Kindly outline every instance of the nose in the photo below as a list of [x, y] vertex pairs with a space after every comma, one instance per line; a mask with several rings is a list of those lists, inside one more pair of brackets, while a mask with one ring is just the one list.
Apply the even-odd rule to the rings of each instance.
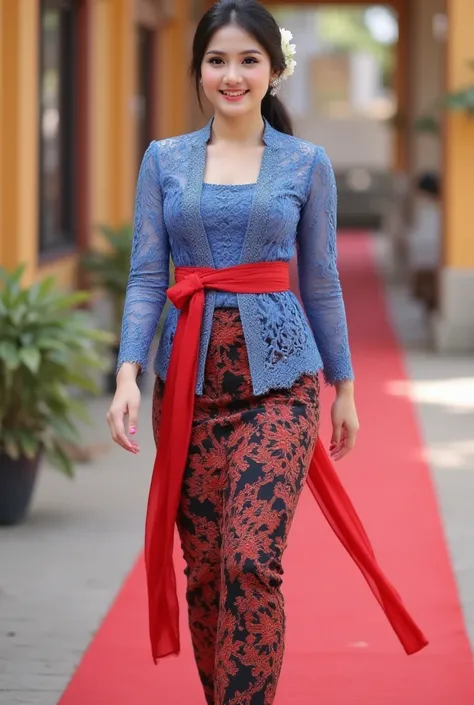
[[242, 77], [240, 74], [239, 67], [231, 64], [227, 68], [226, 73], [224, 77], [224, 82], [231, 85], [240, 84], [242, 81]]

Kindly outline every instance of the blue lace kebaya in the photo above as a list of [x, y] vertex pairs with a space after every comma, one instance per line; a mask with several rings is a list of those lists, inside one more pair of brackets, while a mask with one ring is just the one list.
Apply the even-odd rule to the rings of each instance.
[[[322, 369], [327, 382], [333, 384], [339, 380], [353, 379], [345, 310], [336, 261], [336, 221], [337, 195], [333, 169], [324, 149], [297, 138], [279, 132], [265, 122], [263, 159], [257, 184], [222, 186], [203, 183], [206, 160], [206, 147], [211, 135], [212, 120], [204, 129], [189, 134], [151, 143], [144, 156], [138, 179], [130, 275], [124, 311], [118, 366], [126, 362], [135, 362], [146, 369], [151, 344], [165, 303], [169, 279], [169, 257], [178, 266], [226, 267], [242, 263], [265, 261], [290, 261], [297, 251], [300, 289], [304, 310], [292, 292], [273, 294], [229, 294], [207, 291], [196, 392], [202, 394], [204, 370], [215, 306], [239, 307], [246, 342], [254, 393], [262, 394], [272, 388], [290, 387], [302, 373], [314, 373]], [[179, 313], [172, 305], [166, 318], [154, 369], [165, 380]]]

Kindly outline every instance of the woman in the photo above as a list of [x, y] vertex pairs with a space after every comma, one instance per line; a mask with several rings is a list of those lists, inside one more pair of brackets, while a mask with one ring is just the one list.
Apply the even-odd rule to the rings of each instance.
[[[330, 455], [339, 461], [354, 447], [358, 424], [344, 306], [336, 265], [336, 190], [331, 164], [323, 149], [293, 137], [289, 117], [275, 94], [282, 80], [292, 74], [294, 48], [269, 12], [255, 0], [221, 0], [202, 17], [194, 39], [192, 68], [198, 93], [202, 90], [215, 111], [211, 122], [201, 131], [151, 144], [144, 157], [138, 180], [132, 262], [124, 314], [116, 393], [107, 418], [114, 440], [131, 453], [140, 451], [135, 437], [140, 397], [135, 378], [146, 365], [148, 353], [167, 294], [172, 301], [157, 354], [153, 415], [157, 454], [149, 498], [145, 546], [153, 659], [179, 652], [178, 611], [172, 557], [174, 524], [176, 520], [187, 567], [189, 621], [197, 665], [208, 704], [270, 704], [274, 699], [283, 656], [285, 616], [281, 591], [282, 557], [299, 497], [306, 478], [330, 523], [367, 578], [409, 653], [426, 643], [376, 565], [367, 540], [318, 440], [320, 370], [335, 389]], [[297, 245], [299, 280], [305, 314], [289, 288], [288, 265]], [[170, 252], [176, 267], [177, 284], [167, 292]], [[128, 414], [128, 434], [123, 423]]]

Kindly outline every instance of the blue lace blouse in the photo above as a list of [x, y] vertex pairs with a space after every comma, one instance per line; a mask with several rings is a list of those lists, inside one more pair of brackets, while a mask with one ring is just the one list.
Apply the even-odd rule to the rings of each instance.
[[[201, 201], [201, 213], [209, 244], [214, 256], [214, 260], [216, 268], [222, 268], [238, 264], [249, 219], [255, 184], [235, 185], [219, 185], [204, 183]], [[223, 292], [216, 292], [216, 307], [238, 307], [237, 295]]]
[[[238, 306], [245, 336], [254, 393], [262, 394], [272, 388], [289, 387], [301, 374], [322, 371], [328, 384], [353, 377], [344, 304], [336, 262], [336, 189], [333, 169], [324, 150], [300, 139], [280, 133], [265, 122], [263, 159], [257, 184], [222, 186], [203, 183], [206, 160], [206, 147], [211, 135], [212, 121], [204, 128], [196, 132], [151, 143], [144, 156], [138, 179], [130, 273], [124, 310], [118, 367], [125, 362], [137, 362], [142, 369], [146, 368], [150, 348], [165, 301], [168, 284], [170, 254], [176, 266], [226, 267], [241, 263], [264, 261], [290, 261], [297, 251], [300, 292], [304, 310], [292, 292], [233, 295], [207, 291], [201, 338], [196, 394], [202, 394], [204, 371], [215, 306]], [[179, 311], [171, 305], [167, 314], [154, 367], [157, 374], [165, 380]]]

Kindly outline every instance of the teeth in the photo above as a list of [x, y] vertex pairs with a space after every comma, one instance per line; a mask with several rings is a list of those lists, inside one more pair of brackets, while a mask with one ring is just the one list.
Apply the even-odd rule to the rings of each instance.
[[247, 92], [245, 90], [243, 91], [236, 92], [228, 91], [223, 91], [224, 95], [227, 95], [231, 97], [235, 97], [238, 96], [243, 95]]

